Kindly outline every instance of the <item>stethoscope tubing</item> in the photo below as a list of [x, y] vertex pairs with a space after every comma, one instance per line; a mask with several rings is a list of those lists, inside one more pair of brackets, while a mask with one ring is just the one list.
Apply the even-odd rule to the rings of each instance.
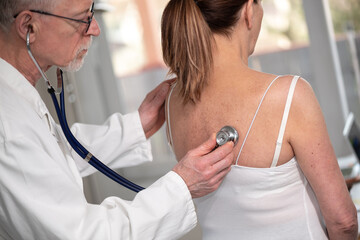
[[111, 169], [109, 168], [89, 152], [86, 148], [81, 145], [73, 135], [69, 127], [66, 119], [65, 106], [64, 96], [63, 81], [63, 75], [60, 69], [60, 79], [61, 83], [60, 102], [60, 107], [57, 100], [54, 89], [51, 85], [45, 74], [40, 67], [33, 55], [31, 51], [30, 44], [30, 28], [27, 34], [26, 45], [27, 43], [27, 50], [32, 60], [42, 76], [46, 82], [48, 86], [48, 91], [51, 96], [59, 121], [61, 127], [63, 131], [66, 138], [70, 145], [79, 156], [85, 160], [88, 160], [88, 163], [94, 167], [99, 171], [111, 179], [123, 186], [135, 192], [138, 192], [144, 189], [144, 188], [132, 182], [121, 176]]
[[[144, 189], [144, 188], [132, 182], [121, 176], [111, 169], [109, 168], [94, 156], [84, 147], [77, 140], [73, 135], [67, 123], [65, 109], [64, 93], [63, 88], [60, 94], [60, 108], [55, 94], [55, 90], [51, 89], [53, 90], [48, 90], [52, 98], [59, 120], [60, 124], [66, 138], [71, 146], [74, 150], [76, 152], [84, 159], [88, 158], [88, 163], [94, 167], [108, 177], [125, 187], [135, 192], [138, 192]], [[63, 81], [62, 72], [61, 73], [61, 81]], [[61, 85], [63, 86], [63, 82]]]

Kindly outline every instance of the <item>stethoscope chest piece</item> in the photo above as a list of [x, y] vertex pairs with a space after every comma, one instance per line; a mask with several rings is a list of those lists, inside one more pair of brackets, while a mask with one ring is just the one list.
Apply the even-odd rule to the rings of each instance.
[[234, 142], [234, 144], [235, 146], [237, 142], [239, 137], [237, 130], [233, 127], [229, 126], [223, 126], [225, 127], [221, 128], [219, 132], [217, 132], [216, 136], [216, 140], [217, 146], [220, 146], [225, 144], [226, 142], [230, 141]]

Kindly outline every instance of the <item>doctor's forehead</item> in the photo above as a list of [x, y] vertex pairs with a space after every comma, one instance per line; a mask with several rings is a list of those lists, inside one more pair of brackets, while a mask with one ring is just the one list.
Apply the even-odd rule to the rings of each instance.
[[85, 13], [89, 11], [93, 2], [93, 0], [62, 0], [57, 4], [56, 9], [59, 11], [66, 12], [70, 14], [74, 14]]

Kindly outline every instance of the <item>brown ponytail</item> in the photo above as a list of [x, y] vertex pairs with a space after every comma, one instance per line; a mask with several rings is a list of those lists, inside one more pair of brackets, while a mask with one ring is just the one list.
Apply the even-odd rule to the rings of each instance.
[[204, 19], [200, 10], [193, 0], [171, 0], [168, 4], [164, 11], [162, 19], [162, 41], [163, 57], [165, 62], [170, 68], [169, 72], [177, 75], [180, 89], [180, 93], [183, 98], [184, 103], [190, 101], [194, 103], [200, 99], [201, 91], [207, 82], [208, 76], [208, 72], [211, 68], [212, 64], [212, 53], [211, 49], [212, 41], [212, 34], [210, 29]]
[[221, 34], [229, 36], [239, 17], [238, 14], [242, 6], [249, 0], [170, 0], [164, 11], [162, 16], [161, 27], [163, 59], [170, 69], [168, 73], [177, 75], [181, 95], [184, 104], [190, 102], [195, 103], [200, 100], [202, 91], [208, 82], [213, 63], [212, 48], [214, 43], [213, 36], [214, 33]]

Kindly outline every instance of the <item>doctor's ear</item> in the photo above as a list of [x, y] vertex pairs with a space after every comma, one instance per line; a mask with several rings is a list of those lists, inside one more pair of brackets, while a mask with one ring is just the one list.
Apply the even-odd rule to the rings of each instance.
[[33, 13], [29, 11], [23, 11], [17, 15], [14, 23], [15, 25], [16, 31], [19, 37], [25, 41], [26, 41], [28, 32], [30, 35], [30, 43], [34, 42], [35, 40], [35, 33], [37, 29], [37, 23], [34, 19], [33, 17]]

